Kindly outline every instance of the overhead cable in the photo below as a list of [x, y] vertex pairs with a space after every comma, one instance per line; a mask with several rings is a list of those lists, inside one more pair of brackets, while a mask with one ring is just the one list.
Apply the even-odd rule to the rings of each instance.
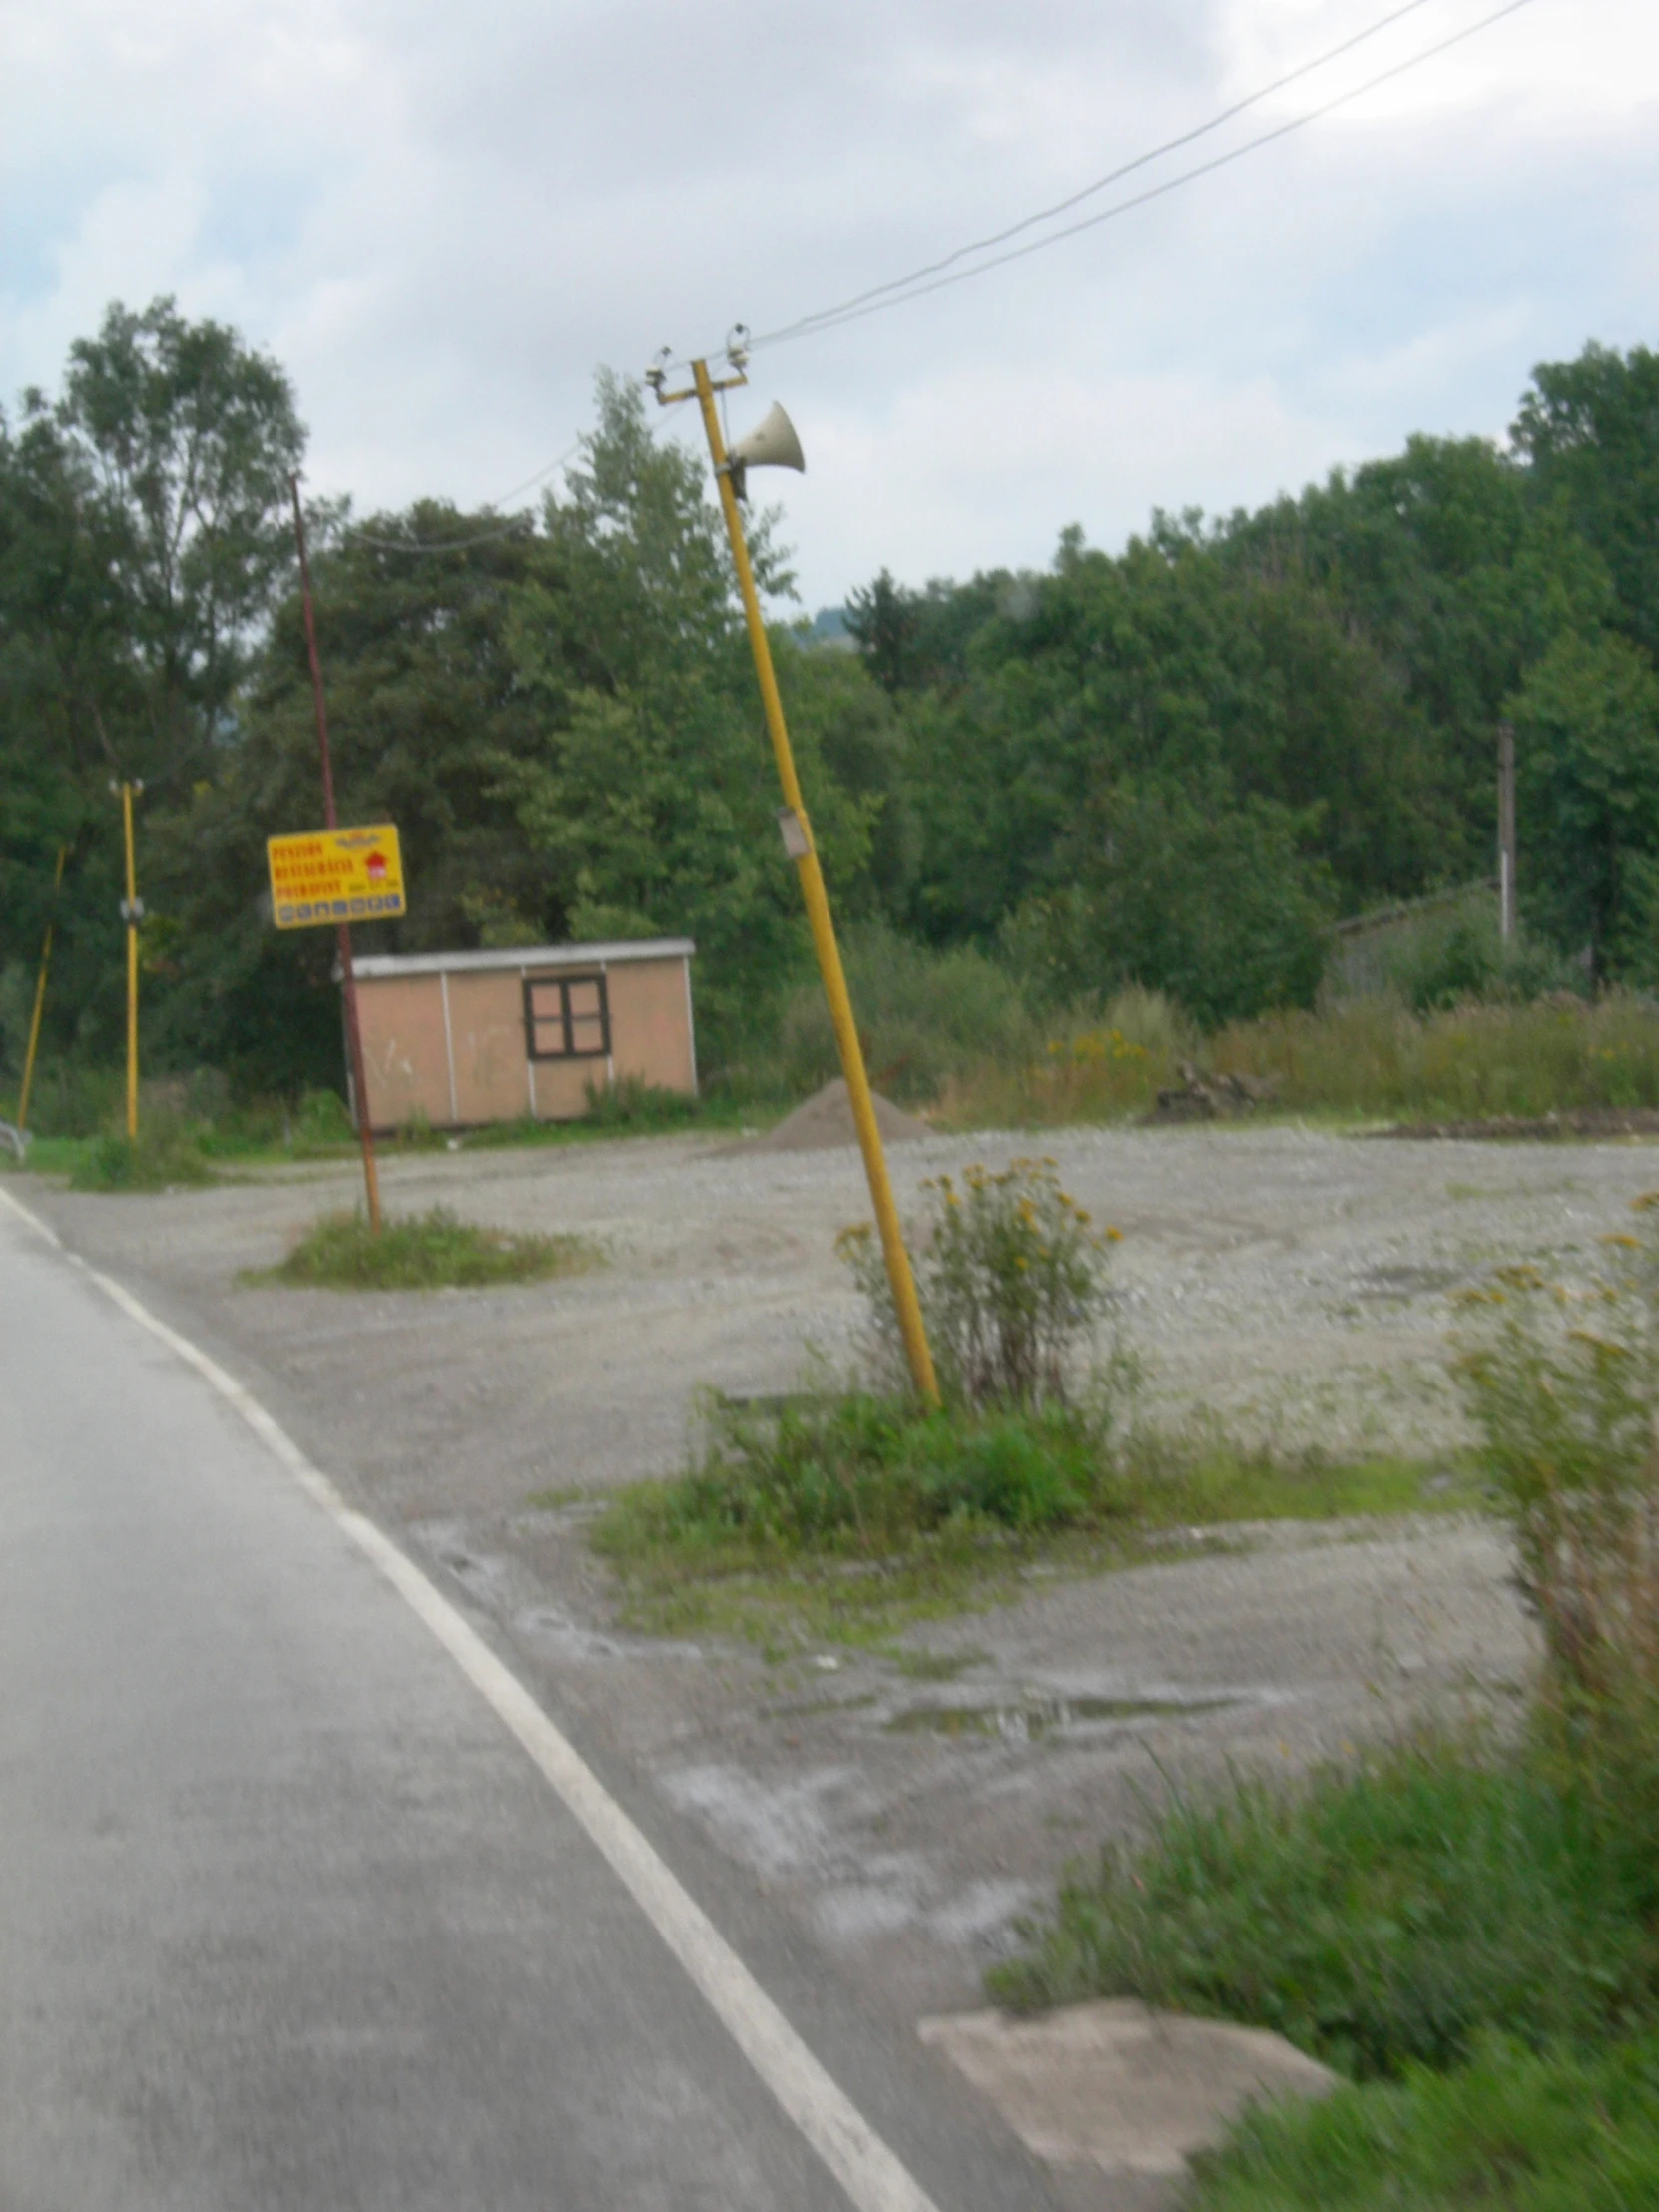
[[1208, 135], [1255, 106], [1373, 38], [1426, 4], [1429, 0], [1407, 0], [1355, 34], [1239, 100], [1202, 123], [1134, 157], [1063, 198], [982, 239], [967, 243], [902, 277], [874, 286], [834, 307], [809, 314], [756, 342], [779, 343], [822, 322], [836, 318], [886, 294], [902, 290], [947, 270], [968, 257], [998, 247], [1035, 226], [1059, 216], [1144, 167]]
[[[818, 334], [925, 296], [1034, 254], [1127, 213], [1292, 134], [1430, 61], [1532, 4], [1532, 0], [1507, 0], [1504, 6], [1349, 89], [1226, 152], [1075, 222], [1001, 253], [919, 282], [920, 272], [887, 287], [836, 308], [825, 309], [752, 339], [750, 352]], [[947, 263], [975, 249], [964, 248]]]
[[[420, 554], [456, 552], [514, 537], [534, 527], [534, 516], [527, 512], [506, 519], [500, 527], [460, 538], [427, 541], [380, 537], [348, 524], [345, 533], [357, 543], [383, 551]], [[502, 507], [569, 463], [581, 451], [584, 440], [579, 438], [555, 459], [496, 500], [486, 503], [484, 513]]]

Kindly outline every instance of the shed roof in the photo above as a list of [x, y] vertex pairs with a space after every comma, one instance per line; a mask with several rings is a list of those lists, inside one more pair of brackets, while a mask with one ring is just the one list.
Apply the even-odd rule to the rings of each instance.
[[628, 962], [689, 958], [697, 951], [694, 941], [688, 938], [664, 938], [431, 953], [405, 956], [379, 955], [353, 959], [353, 972], [358, 979], [485, 971], [532, 972], [571, 967], [611, 966]]

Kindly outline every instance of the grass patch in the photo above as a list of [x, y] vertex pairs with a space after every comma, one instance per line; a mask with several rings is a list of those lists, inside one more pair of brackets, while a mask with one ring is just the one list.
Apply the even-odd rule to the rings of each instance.
[[9, 1149], [0, 1150], [0, 1174], [7, 1173], [59, 1176], [72, 1181], [83, 1159], [91, 1150], [95, 1140], [74, 1137], [31, 1135], [25, 1161], [18, 1161]]
[[1590, 2056], [1538, 2055], [1507, 2039], [1484, 2038], [1467, 2064], [1445, 2074], [1409, 2067], [1400, 2083], [1344, 2088], [1322, 2102], [1257, 2112], [1244, 2121], [1225, 2150], [1202, 2159], [1190, 2212], [1630, 2212], [1659, 2204], [1659, 2039], [1643, 2037]]
[[1078, 1575], [1160, 1556], [1166, 1532], [1201, 1525], [1446, 1508], [1470, 1501], [1468, 1486], [1446, 1487], [1433, 1465], [1402, 1460], [1283, 1463], [1230, 1449], [1214, 1427], [1119, 1437], [1099, 1406], [923, 1411], [908, 1399], [857, 1395], [782, 1397], [766, 1406], [708, 1400], [702, 1458], [686, 1476], [629, 1486], [608, 1499], [590, 1538], [617, 1573], [629, 1622], [660, 1633], [735, 1632], [780, 1650], [827, 1639], [873, 1645], [909, 1622], [964, 1611], [1019, 1595], [1033, 1566]]
[[1213, 1804], [1178, 1800], [1156, 1819], [1149, 1842], [1134, 1850], [1108, 1849], [1095, 1870], [1070, 1879], [1024, 1956], [994, 1970], [991, 1984], [1001, 2000], [1028, 2008], [1106, 1992], [1273, 2028], [1313, 2055], [1360, 2079], [1398, 2074], [1409, 2062], [1445, 2067], [1467, 2059], [1483, 2032], [1502, 2031], [1533, 2047], [1594, 2042], [1659, 2017], [1659, 1944], [1653, 1924], [1659, 1869], [1645, 1840], [1588, 1791], [1564, 1787], [1529, 1754], [1445, 1733], [1391, 1747], [1350, 1766], [1321, 1769], [1293, 1790], [1246, 1779]]
[[372, 1233], [361, 1211], [325, 1215], [302, 1235], [278, 1267], [258, 1273], [252, 1280], [344, 1290], [420, 1290], [485, 1287], [584, 1272], [601, 1262], [602, 1254], [590, 1240], [574, 1235], [520, 1235], [467, 1223], [440, 1205], [421, 1215], [386, 1219], [378, 1236]]

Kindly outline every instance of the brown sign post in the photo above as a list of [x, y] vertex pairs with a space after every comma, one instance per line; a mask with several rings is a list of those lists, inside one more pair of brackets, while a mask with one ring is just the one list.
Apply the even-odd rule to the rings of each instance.
[[[341, 918], [337, 926], [350, 1068], [362, 1154], [368, 1217], [371, 1233], [380, 1233], [381, 1213], [353, 966], [349, 921]], [[325, 820], [330, 832], [338, 830], [326, 715], [297, 474], [290, 481], [301, 585], [302, 606], [318, 738]]]

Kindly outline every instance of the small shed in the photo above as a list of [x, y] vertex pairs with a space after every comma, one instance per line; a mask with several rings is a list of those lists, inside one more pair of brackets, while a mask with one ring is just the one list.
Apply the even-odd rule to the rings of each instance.
[[697, 1080], [690, 974], [693, 941], [678, 938], [361, 958], [355, 964], [371, 1126], [387, 1129], [423, 1120], [435, 1127], [463, 1127], [526, 1117], [547, 1120], [579, 1119], [588, 1109], [588, 1090], [631, 1079], [695, 1097]]

